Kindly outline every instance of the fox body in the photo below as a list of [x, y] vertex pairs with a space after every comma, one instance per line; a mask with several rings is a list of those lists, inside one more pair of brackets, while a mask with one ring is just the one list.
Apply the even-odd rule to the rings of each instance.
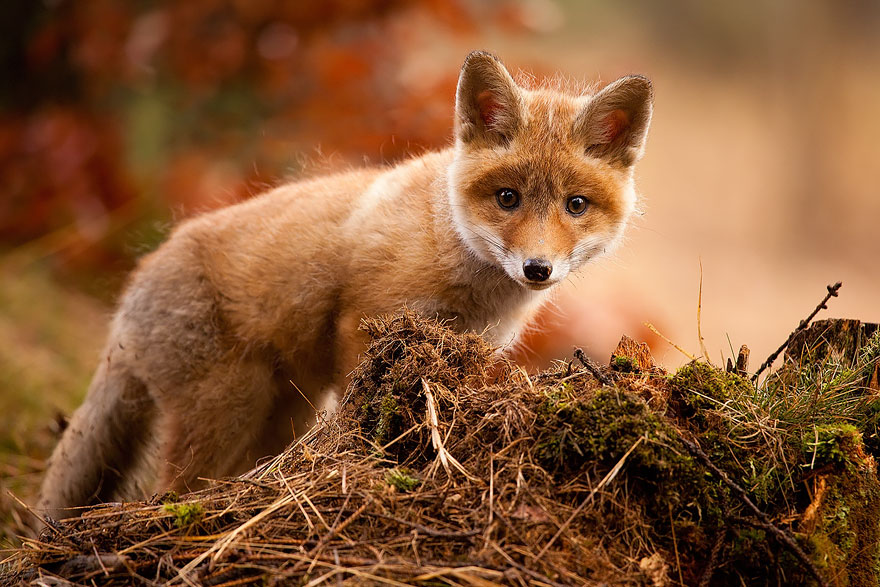
[[291, 438], [291, 423], [303, 430], [315, 414], [309, 403], [332, 406], [332, 391], [343, 389], [365, 341], [358, 327], [362, 317], [395, 311], [405, 305], [425, 315], [448, 319], [455, 329], [480, 332], [500, 348], [508, 344], [554, 285], [618, 242], [635, 205], [633, 166], [642, 153], [652, 109], [651, 83], [639, 76], [623, 78], [594, 94], [571, 95], [549, 88], [526, 89], [516, 84], [499, 60], [488, 53], [474, 52], [462, 67], [456, 96], [454, 146], [386, 168], [364, 169], [285, 185], [248, 201], [183, 222], [157, 251], [143, 258], [131, 277], [112, 323], [110, 335], [84, 404], [77, 410], [50, 460], [42, 488], [40, 508], [53, 517], [65, 517], [65, 508], [101, 501], [144, 497], [157, 490], [194, 488], [200, 479], [236, 474], [252, 466], [257, 458], [279, 452]]

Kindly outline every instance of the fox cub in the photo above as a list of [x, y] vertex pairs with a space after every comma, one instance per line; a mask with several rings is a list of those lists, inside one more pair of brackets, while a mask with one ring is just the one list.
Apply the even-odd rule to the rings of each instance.
[[250, 468], [259, 457], [279, 452], [292, 439], [291, 424], [303, 430], [315, 413], [302, 396], [331, 407], [333, 392], [343, 389], [365, 343], [359, 324], [362, 317], [395, 311], [405, 305], [423, 314], [448, 319], [457, 330], [482, 332], [492, 345], [506, 346], [552, 288], [618, 243], [636, 203], [632, 168], [642, 153], [652, 113], [652, 86], [644, 76], [622, 77], [594, 95], [570, 95], [551, 88], [526, 89], [517, 84], [496, 56], [476, 51], [465, 59], [457, 86], [453, 146], [385, 168], [369, 168], [284, 185], [253, 199], [183, 222], [159, 249], [142, 259], [130, 279], [112, 323], [110, 335], [84, 404], [77, 410], [51, 458], [42, 487], [40, 508], [53, 517], [66, 517], [66, 508], [102, 501], [139, 498], [167, 489], [184, 490], [196, 487], [200, 479], [233, 475]]

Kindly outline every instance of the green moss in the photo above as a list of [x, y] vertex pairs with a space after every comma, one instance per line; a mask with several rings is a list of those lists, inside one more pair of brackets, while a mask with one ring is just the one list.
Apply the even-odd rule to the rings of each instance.
[[638, 371], [638, 366], [634, 358], [623, 355], [613, 355], [611, 363], [611, 368], [616, 371], [627, 373], [636, 372]]
[[706, 363], [694, 361], [680, 368], [670, 380], [675, 398], [681, 402], [682, 416], [688, 417], [706, 409], [717, 408], [732, 399], [739, 398], [745, 395], [753, 395], [755, 388], [748, 380], [736, 374], [720, 370]]
[[880, 400], [875, 399], [865, 404], [863, 415], [860, 419], [859, 425], [866, 451], [876, 458], [880, 458]]
[[844, 564], [846, 558], [826, 532], [815, 532], [806, 537], [806, 544], [811, 559], [818, 569], [822, 570], [835, 569], [839, 568]]
[[176, 527], [181, 528], [188, 527], [201, 521], [204, 516], [204, 509], [201, 503], [195, 502], [191, 503], [164, 503], [162, 510], [174, 516], [174, 523]]
[[845, 467], [849, 464], [860, 465], [864, 459], [863, 445], [861, 435], [858, 429], [850, 424], [826, 424], [815, 426], [812, 431], [805, 432], [803, 438], [802, 449], [806, 456], [806, 461], [815, 469], [829, 464], [838, 467]]
[[559, 385], [547, 388], [541, 391], [546, 400], [544, 405], [542, 406], [542, 410], [547, 413], [551, 413], [566, 406], [576, 399], [573, 390], [570, 380]]
[[648, 507], [667, 518], [669, 507], [694, 506], [693, 516], [718, 518], [720, 511], [715, 499], [723, 487], [705, 474], [681, 445], [676, 432], [663, 417], [653, 413], [644, 402], [636, 397], [614, 390], [602, 389], [586, 400], [548, 401], [535, 426], [541, 432], [536, 444], [536, 455], [544, 468], [566, 478], [584, 468], [598, 464], [610, 467], [617, 463], [630, 448], [639, 443], [627, 459], [627, 477], [637, 483], [643, 485]]
[[385, 475], [385, 481], [390, 485], [394, 487], [401, 492], [411, 492], [421, 484], [421, 480], [417, 478], [411, 470], [407, 468], [402, 467], [388, 470]]
[[379, 405], [378, 421], [374, 433], [374, 439], [379, 444], [384, 444], [392, 439], [392, 432], [399, 426], [396, 426], [399, 420], [399, 404], [396, 397], [390, 393], [383, 396]]
[[818, 509], [819, 520], [815, 529], [807, 538], [811, 559], [828, 570], [830, 575], [848, 578], [848, 585], [880, 585], [880, 484], [872, 467], [860, 470], [850, 467], [849, 472], [830, 475], [826, 477], [827, 486]]

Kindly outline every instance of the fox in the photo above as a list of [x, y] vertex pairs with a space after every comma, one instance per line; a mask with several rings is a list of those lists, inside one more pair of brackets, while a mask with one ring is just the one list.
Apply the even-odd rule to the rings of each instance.
[[142, 499], [163, 491], [189, 491], [213, 479], [244, 473], [261, 457], [277, 454], [300, 432], [315, 424], [315, 406], [332, 411], [368, 341], [359, 326], [362, 318], [408, 309], [443, 320], [458, 332], [476, 332], [501, 351], [509, 347], [553, 289], [593, 260], [613, 251], [638, 205], [633, 168], [643, 154], [653, 108], [653, 87], [646, 77], [630, 74], [596, 91], [570, 92], [552, 84], [518, 84], [498, 57], [485, 51], [469, 53], [461, 67], [455, 95], [452, 145], [388, 166], [365, 167], [288, 183], [245, 201], [180, 222], [163, 245], [139, 260], [118, 302], [104, 350], [82, 405], [75, 411], [48, 462], [37, 510], [54, 519], [70, 517], [76, 508], [102, 502]]

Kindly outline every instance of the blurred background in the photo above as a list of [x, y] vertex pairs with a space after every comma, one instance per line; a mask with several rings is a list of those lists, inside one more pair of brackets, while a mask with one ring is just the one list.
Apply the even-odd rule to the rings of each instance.
[[755, 2], [564, 0], [325, 0], [319, 3], [264, 0], [115, 1], [111, 0], [13, 0], [0, 7], [0, 533], [12, 534], [20, 517], [5, 489], [29, 499], [61, 421], [82, 398], [99, 353], [114, 300], [138, 257], [156, 247], [179, 219], [252, 196], [281, 181], [355, 165], [387, 163], [450, 143], [455, 82], [463, 58], [471, 49], [491, 49], [514, 71], [606, 83], [628, 73], [646, 73], [655, 83], [655, 113], [645, 158], [636, 170], [643, 208], [620, 251], [565, 287], [520, 356], [533, 367], [566, 355], [576, 343], [605, 361], [622, 333], [650, 342], [657, 360], [673, 368], [688, 359], [648, 330], [646, 321], [690, 353], [700, 355], [697, 312], [702, 277], [701, 327], [709, 360], [719, 364], [743, 343], [751, 346], [753, 367], [776, 347], [825, 294], [825, 285], [841, 279], [845, 285], [827, 314], [880, 322], [880, 146], [880, 74], [880, 4], [874, 0], [771, 0]]

